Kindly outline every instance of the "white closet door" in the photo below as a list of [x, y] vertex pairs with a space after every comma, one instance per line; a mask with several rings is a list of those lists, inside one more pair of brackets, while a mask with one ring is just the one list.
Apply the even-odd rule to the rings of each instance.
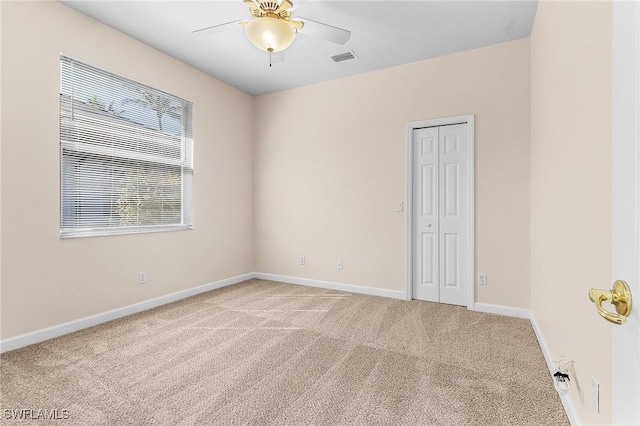
[[468, 204], [467, 169], [468, 153], [467, 124], [414, 129], [414, 167], [413, 216], [414, 224], [413, 295], [415, 299], [467, 306], [467, 248], [469, 208]]
[[467, 255], [466, 250], [468, 233], [467, 226], [469, 210], [467, 203], [468, 197], [467, 161], [468, 153], [467, 124], [456, 125], [439, 127], [439, 154], [440, 182], [439, 189], [440, 209], [439, 226], [440, 248], [440, 302], [444, 303], [467, 306]]
[[439, 213], [438, 184], [439, 173], [438, 168], [439, 145], [438, 140], [438, 127], [418, 129], [414, 130], [414, 179], [415, 187], [413, 192], [414, 222], [413, 297], [416, 299], [439, 302], [439, 244], [438, 223]]

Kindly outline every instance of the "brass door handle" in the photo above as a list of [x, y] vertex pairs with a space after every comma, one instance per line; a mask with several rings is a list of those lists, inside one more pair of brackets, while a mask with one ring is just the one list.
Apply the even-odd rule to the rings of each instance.
[[[590, 289], [589, 294], [590, 300], [595, 303], [597, 312], [606, 320], [616, 324], [621, 325], [625, 323], [632, 307], [631, 293], [628, 285], [624, 280], [616, 280], [612, 290]], [[609, 312], [602, 307], [602, 302], [608, 302], [614, 304], [617, 313]]]

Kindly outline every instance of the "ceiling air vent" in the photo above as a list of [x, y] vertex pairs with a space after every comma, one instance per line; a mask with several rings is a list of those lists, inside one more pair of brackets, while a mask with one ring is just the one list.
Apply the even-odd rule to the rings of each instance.
[[332, 60], [337, 63], [354, 59], [358, 59], [357, 58], [356, 54], [352, 51], [351, 51], [343, 53], [332, 56], [331, 57]]

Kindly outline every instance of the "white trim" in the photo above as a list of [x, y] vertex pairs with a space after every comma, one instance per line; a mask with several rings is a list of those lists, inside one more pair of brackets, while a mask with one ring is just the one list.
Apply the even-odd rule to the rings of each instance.
[[527, 309], [511, 307], [507, 306], [490, 304], [486, 303], [482, 303], [478, 302], [475, 306], [474, 310], [480, 312], [495, 314], [512, 317], [529, 319], [532, 313]]
[[[544, 356], [552, 381], [555, 371], [555, 367], [553, 363], [553, 357], [544, 339], [532, 312], [529, 318], [540, 347]], [[574, 405], [568, 395], [559, 395], [560, 399], [564, 408], [564, 410], [569, 420], [571, 425], [576, 426], [580, 424], [578, 415]]]
[[127, 306], [87, 317], [17, 336], [0, 341], [0, 353], [13, 350], [87, 328], [129, 315], [209, 291], [252, 279], [254, 274], [249, 273], [206, 284], [196, 287], [176, 292]]
[[391, 290], [343, 283], [325, 281], [287, 276], [274, 274], [258, 273], [254, 273], [253, 278], [292, 284], [330, 289], [362, 294], [400, 299], [404, 300], [406, 295], [404, 291]]
[[357, 285], [309, 279], [262, 273], [249, 273], [240, 275], [169, 294], [109, 311], [17, 336], [0, 341], [0, 353], [6, 352], [54, 338], [126, 316], [213, 290], [256, 278], [272, 281], [302, 285], [350, 292], [399, 299], [405, 299], [405, 292]]
[[407, 174], [406, 178], [407, 186], [406, 204], [407, 208], [406, 229], [406, 288], [404, 298], [410, 301], [413, 297], [413, 195], [413, 131], [419, 128], [432, 127], [462, 123], [468, 123], [468, 139], [469, 143], [468, 152], [468, 202], [469, 210], [468, 225], [469, 234], [467, 251], [468, 255], [468, 283], [467, 308], [475, 311], [475, 181], [475, 152], [474, 147], [475, 123], [473, 114], [466, 115], [412, 122], [407, 123], [406, 145], [407, 153]]
[[[159, 297], [102, 313], [39, 330], [0, 341], [0, 353], [17, 349], [107, 322], [119, 318], [210, 291], [252, 279], [257, 279], [308, 286], [404, 300], [408, 296], [406, 292], [350, 284], [263, 273], [247, 273]], [[551, 375], [554, 373], [554, 367], [550, 353], [532, 313], [526, 309], [483, 303], [474, 303], [475, 311], [514, 317], [531, 319], [530, 320]], [[561, 394], [560, 398], [572, 426], [579, 424], [575, 409], [571, 401]]]
[[[484, 303], [475, 303], [475, 311], [495, 314], [513, 317], [529, 319], [547, 365], [551, 379], [552, 381], [555, 370], [555, 366], [553, 363], [553, 357], [543, 337], [539, 327], [532, 312], [527, 309], [517, 308], [499, 305]], [[566, 395], [559, 395], [561, 401], [565, 412], [571, 424], [575, 426], [580, 424], [576, 409], [570, 398]]]
[[[555, 372], [555, 367], [553, 363], [553, 358], [537, 324], [535, 318], [530, 310], [526, 309], [478, 302], [475, 305], [475, 311], [501, 315], [518, 318], [529, 319], [542, 352], [550, 374], [551, 380], [553, 380], [553, 375]], [[567, 395], [559, 395], [561, 401], [565, 412], [571, 424], [575, 426], [580, 424], [575, 407]]]
[[[615, 1], [613, 5], [612, 82], [612, 260], [612, 273], [611, 282], [620, 279], [627, 281], [630, 287], [634, 306], [624, 326], [611, 325], [611, 393], [609, 397], [612, 424], [640, 424], [640, 309], [637, 301], [640, 294], [640, 266], [638, 262], [640, 251], [640, 173], [640, 77], [640, 3], [636, 1]], [[609, 287], [603, 282], [604, 289]]]

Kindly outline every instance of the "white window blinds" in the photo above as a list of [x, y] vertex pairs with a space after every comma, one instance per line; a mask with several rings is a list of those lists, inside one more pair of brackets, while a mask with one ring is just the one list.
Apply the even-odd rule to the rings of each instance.
[[192, 229], [193, 181], [192, 134], [192, 106], [191, 102], [82, 63], [61, 55], [60, 128], [61, 172], [61, 237], [70, 237]]

